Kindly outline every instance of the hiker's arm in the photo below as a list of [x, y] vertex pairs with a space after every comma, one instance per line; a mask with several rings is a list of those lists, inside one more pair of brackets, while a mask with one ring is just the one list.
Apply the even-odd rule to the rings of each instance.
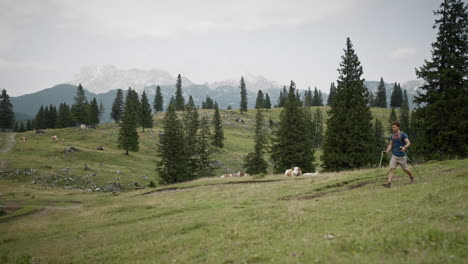
[[403, 153], [404, 151], [405, 153], [411, 144], [408, 138], [405, 138], [404, 140], [405, 144], [402, 149]]
[[385, 152], [385, 153], [389, 153], [391, 150], [393, 146], [393, 141], [390, 141]]

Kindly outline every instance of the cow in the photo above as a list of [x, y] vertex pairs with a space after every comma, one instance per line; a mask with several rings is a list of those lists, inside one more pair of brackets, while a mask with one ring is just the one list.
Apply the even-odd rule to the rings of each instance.
[[289, 177], [290, 176], [298, 176], [302, 175], [302, 171], [299, 167], [295, 167], [291, 169], [288, 169], [286, 170], [284, 175]]
[[61, 138], [61, 144], [63, 144], [65, 140], [64, 138]]
[[87, 129], [87, 125], [85, 124], [81, 124], [80, 127], [80, 129]]
[[239, 177], [246, 177], [251, 176], [247, 173], [243, 172], [239, 172], [235, 175]]
[[222, 178], [231, 177], [235, 176], [232, 174], [225, 174], [219, 177], [221, 177]]
[[55, 135], [53, 136], [51, 136], [50, 140], [54, 140], [57, 141], [58, 139], [59, 138]]
[[302, 171], [301, 168], [298, 167], [294, 167], [292, 173], [293, 176], [298, 176], [302, 175]]
[[23, 141], [26, 142], [27, 140], [27, 138], [26, 137], [22, 137], [20, 138], [22, 142]]

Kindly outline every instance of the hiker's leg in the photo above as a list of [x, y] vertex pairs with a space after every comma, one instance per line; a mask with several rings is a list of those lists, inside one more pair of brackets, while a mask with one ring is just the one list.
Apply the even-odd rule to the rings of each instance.
[[394, 172], [395, 170], [394, 168], [390, 168], [388, 173], [388, 177], [387, 182], [391, 182], [394, 176]]
[[407, 158], [405, 156], [405, 158], [400, 165], [405, 173], [409, 176], [411, 182], [414, 182], [414, 177], [408, 166], [407, 162]]

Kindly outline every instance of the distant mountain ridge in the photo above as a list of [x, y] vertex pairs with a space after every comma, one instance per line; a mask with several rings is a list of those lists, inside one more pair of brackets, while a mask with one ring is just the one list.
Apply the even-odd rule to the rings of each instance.
[[[35, 93], [15, 97], [11, 99], [19, 121], [33, 118], [41, 105], [48, 105], [52, 104], [58, 106], [62, 103], [73, 104], [78, 82], [83, 85], [87, 99], [91, 100], [94, 96], [99, 103], [103, 103], [105, 110], [102, 121], [106, 122], [110, 121], [110, 111], [118, 89], [127, 90], [129, 86], [141, 93], [145, 90], [152, 106], [157, 84], [161, 87], [165, 105], [167, 105], [171, 97], [175, 92], [176, 77], [163, 70], [151, 70], [147, 71], [138, 69], [122, 70], [110, 65], [92, 66], [83, 67], [80, 72], [70, 84], [60, 84]], [[191, 94], [197, 105], [201, 106], [207, 96], [216, 101], [221, 108], [226, 109], [229, 105], [234, 109], [238, 109], [240, 100], [240, 75], [238, 80], [233, 79], [203, 84], [195, 84], [186, 77], [182, 77], [182, 89], [186, 101]], [[248, 108], [254, 108], [257, 93], [259, 89], [269, 95], [272, 105], [276, 104], [283, 86], [262, 76], [258, 76], [248, 73], [243, 74], [248, 94]], [[402, 84], [402, 89], [406, 89], [412, 106], [412, 100], [418, 89], [424, 82], [417, 80]], [[375, 93], [379, 82], [375, 81], [365, 81], [365, 84], [371, 92]], [[387, 100], [389, 102], [394, 83], [385, 83], [387, 94]], [[323, 104], [327, 103], [328, 94], [322, 91]]]

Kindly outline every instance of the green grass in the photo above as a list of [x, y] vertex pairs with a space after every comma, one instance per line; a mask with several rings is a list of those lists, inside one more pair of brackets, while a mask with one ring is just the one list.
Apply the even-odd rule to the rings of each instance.
[[378, 184], [374, 186], [377, 169], [348, 171], [290, 178], [279, 175], [268, 175], [263, 178], [205, 178], [169, 186], [128, 192], [115, 196], [109, 193], [92, 193], [73, 190], [53, 189], [42, 190], [36, 185], [0, 179], [0, 204], [13, 204], [40, 211], [0, 222], [0, 260], [6, 263], [106, 263], [466, 263], [468, 235], [466, 218], [468, 206], [468, 160], [454, 160], [417, 165], [422, 178], [410, 185], [406, 176], [399, 169], [392, 189], [381, 188], [385, 173], [381, 171]]

